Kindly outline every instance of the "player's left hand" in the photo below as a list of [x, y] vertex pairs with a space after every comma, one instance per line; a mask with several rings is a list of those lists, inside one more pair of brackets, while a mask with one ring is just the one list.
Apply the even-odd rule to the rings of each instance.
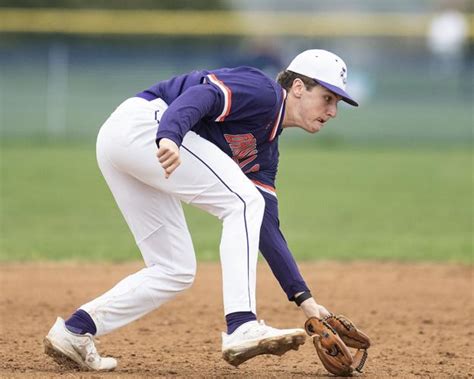
[[165, 138], [162, 138], [159, 142], [159, 148], [156, 155], [161, 165], [165, 171], [165, 178], [169, 178], [173, 171], [180, 165], [181, 161], [180, 157], [179, 148], [173, 140]]

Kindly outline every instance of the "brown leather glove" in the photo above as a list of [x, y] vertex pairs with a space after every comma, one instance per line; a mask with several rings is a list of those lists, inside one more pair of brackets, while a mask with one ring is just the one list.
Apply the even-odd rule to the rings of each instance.
[[349, 350], [336, 332], [327, 322], [315, 317], [310, 317], [305, 323], [305, 329], [309, 336], [313, 336], [313, 344], [322, 363], [329, 372], [338, 376], [347, 376], [351, 374], [353, 370], [352, 366], [353, 360]]
[[368, 356], [367, 350], [371, 344], [369, 337], [355, 326], [349, 319], [344, 316], [331, 314], [331, 315], [324, 318], [324, 319], [338, 334], [344, 343], [349, 347], [358, 349], [356, 353], [352, 356], [353, 360], [352, 368], [361, 373]]
[[[368, 336], [356, 328], [354, 324], [344, 316], [331, 314], [322, 320], [314, 317], [308, 319], [305, 324], [305, 329], [310, 336], [317, 335], [312, 339], [318, 355], [325, 368], [331, 373], [340, 376], [350, 376], [354, 370], [361, 372], [368, 356], [367, 350], [370, 346], [370, 340]], [[357, 352], [352, 356], [348, 347], [357, 348]]]
[[369, 337], [364, 333], [356, 328], [354, 324], [346, 317], [341, 315], [335, 315], [331, 314], [323, 319], [325, 321], [336, 331], [346, 345], [349, 347], [360, 349], [368, 349], [371, 343]]

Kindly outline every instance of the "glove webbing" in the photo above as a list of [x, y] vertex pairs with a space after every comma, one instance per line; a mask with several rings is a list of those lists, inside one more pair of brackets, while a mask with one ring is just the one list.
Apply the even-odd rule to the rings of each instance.
[[354, 356], [353, 357], [353, 362], [354, 360], [353, 367], [354, 369], [362, 374], [362, 370], [366, 362], [368, 355], [367, 350], [363, 349], [364, 350], [358, 350]]

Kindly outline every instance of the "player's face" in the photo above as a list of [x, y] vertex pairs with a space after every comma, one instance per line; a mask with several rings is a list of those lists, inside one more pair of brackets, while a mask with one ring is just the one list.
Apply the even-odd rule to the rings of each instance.
[[331, 118], [335, 118], [337, 114], [337, 107], [338, 103], [342, 98], [329, 90], [319, 85], [308, 90], [305, 86], [302, 90], [298, 105], [299, 121], [298, 126], [311, 133], [315, 133], [322, 129]]

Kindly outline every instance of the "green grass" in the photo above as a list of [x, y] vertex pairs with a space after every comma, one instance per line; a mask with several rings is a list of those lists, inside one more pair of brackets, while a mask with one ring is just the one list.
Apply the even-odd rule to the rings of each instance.
[[[293, 143], [281, 147], [281, 159], [278, 185], [281, 225], [291, 250], [298, 259], [347, 259], [457, 261], [472, 263], [473, 207], [472, 154], [468, 148], [457, 148], [448, 150], [387, 148], [378, 150], [373, 148], [350, 149], [339, 146], [324, 148], [318, 145], [299, 147]], [[93, 144], [80, 146], [30, 146], [14, 144], [1, 147], [1, 222], [0, 261], [46, 260], [109, 260], [118, 261], [139, 259], [140, 255], [131, 235], [97, 167]], [[199, 260], [218, 260], [220, 223], [201, 211], [186, 207], [188, 221]]]
[[282, 167], [280, 199], [282, 206], [282, 226], [290, 238], [289, 244], [304, 258], [346, 258], [442, 260], [472, 261], [472, 161], [468, 151], [420, 151], [393, 149], [387, 151], [367, 150], [349, 151], [335, 150], [319, 152], [292, 150]]

